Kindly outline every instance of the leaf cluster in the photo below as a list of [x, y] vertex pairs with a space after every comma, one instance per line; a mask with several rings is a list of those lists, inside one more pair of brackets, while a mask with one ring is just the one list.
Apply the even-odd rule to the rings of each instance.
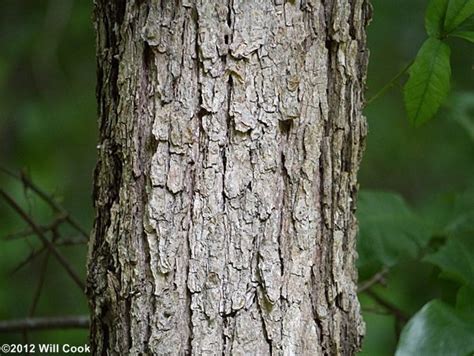
[[358, 250], [359, 254], [359, 270], [362, 276], [378, 269], [391, 268], [413, 259], [422, 264], [431, 264], [439, 270], [441, 279], [450, 279], [458, 289], [455, 303], [438, 299], [431, 300], [412, 316], [401, 332], [396, 353], [397, 356], [412, 355], [431, 355], [435, 356], [454, 355], [464, 356], [474, 351], [474, 188], [460, 194], [444, 198], [432, 206], [429, 212], [421, 215], [412, 210], [402, 197], [393, 193], [366, 191], [360, 193], [358, 214], [360, 229]]
[[445, 100], [450, 90], [451, 72], [450, 55], [451, 51], [447, 39], [451, 37], [458, 37], [474, 43], [474, 0], [431, 0], [425, 13], [425, 27], [428, 37], [421, 47], [413, 63], [408, 70], [409, 78], [404, 87], [404, 100], [409, 119], [413, 125], [418, 126], [430, 120], [437, 112]]

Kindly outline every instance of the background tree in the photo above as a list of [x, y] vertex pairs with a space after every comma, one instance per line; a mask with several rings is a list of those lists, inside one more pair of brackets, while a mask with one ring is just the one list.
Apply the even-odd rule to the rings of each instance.
[[354, 217], [358, 170], [366, 127], [361, 111], [367, 59], [365, 29], [369, 14], [367, 2], [323, 4], [319, 2], [163, 2], [157, 1], [116, 3], [97, 0], [95, 12], [97, 35], [99, 119], [100, 123], [99, 160], [95, 177], [95, 202], [97, 214], [90, 246], [88, 274], [88, 292], [92, 307], [92, 345], [97, 353], [212, 354], [353, 354], [358, 350], [364, 329], [356, 294], [355, 245], [356, 225]]

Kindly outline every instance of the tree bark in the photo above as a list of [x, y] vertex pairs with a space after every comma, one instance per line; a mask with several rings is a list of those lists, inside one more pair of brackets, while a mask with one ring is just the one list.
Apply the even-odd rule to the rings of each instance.
[[361, 113], [367, 60], [365, 28], [370, 15], [367, 0], [224, 0], [220, 1], [204, 0], [95, 0], [95, 21], [97, 36], [99, 125], [100, 131], [94, 195], [96, 218], [88, 258], [88, 292], [91, 308], [91, 344], [95, 354], [111, 355], [144, 354], [169, 355], [353, 355], [359, 349], [364, 328], [356, 293], [355, 245], [356, 223], [354, 216], [358, 170], [367, 125]]

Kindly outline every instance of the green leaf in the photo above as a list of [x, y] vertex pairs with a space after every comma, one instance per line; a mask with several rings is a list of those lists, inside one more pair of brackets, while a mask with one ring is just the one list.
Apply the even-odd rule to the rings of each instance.
[[440, 268], [444, 275], [463, 284], [469, 285], [474, 288], [474, 235], [468, 234], [463, 234], [459, 236], [452, 237], [447, 241], [446, 245], [442, 247], [436, 252], [425, 257], [424, 260], [434, 264]]
[[443, 193], [429, 200], [420, 208], [420, 212], [426, 221], [430, 221], [433, 226], [434, 234], [440, 236], [446, 236], [446, 228], [458, 215], [454, 210], [460, 195], [453, 193]]
[[443, 32], [444, 28], [444, 23], [447, 9], [448, 5], [448, 0], [431, 0], [426, 11], [425, 16], [425, 27], [428, 35], [435, 37], [440, 37]]
[[451, 223], [447, 226], [445, 230], [446, 230], [447, 234], [460, 236], [474, 236], [474, 211], [469, 211], [461, 214], [451, 221]]
[[456, 37], [461, 38], [474, 43], [474, 32], [470, 31], [456, 31], [455, 33], [454, 31], [451, 35]]
[[456, 28], [456, 31], [467, 31], [471, 32], [474, 31], [474, 16], [470, 16], [467, 20], [464, 21], [461, 25]]
[[452, 207], [452, 214], [450, 219], [445, 226], [444, 233], [449, 236], [453, 236], [460, 239], [465, 239], [468, 244], [472, 243], [471, 237], [474, 236], [474, 187], [472, 187], [457, 195], [453, 206]]
[[358, 250], [359, 256], [358, 266], [374, 265], [374, 263], [391, 267], [403, 259], [417, 257], [421, 247], [426, 245], [430, 237], [430, 232], [425, 223], [411, 210], [400, 196], [392, 193], [367, 191], [361, 191], [359, 195], [357, 213], [360, 227], [359, 232]]
[[458, 312], [443, 302], [434, 300], [428, 303], [414, 316], [404, 328], [402, 332], [395, 356], [464, 356], [474, 351], [474, 323], [467, 320]]
[[474, 14], [474, 0], [449, 0], [445, 20], [444, 27], [447, 32], [451, 32], [455, 29], [467, 19]]
[[437, 111], [449, 92], [451, 72], [450, 61], [450, 48], [443, 42], [434, 38], [429, 38], [425, 42], [418, 53], [416, 58], [409, 70], [410, 77], [404, 88], [404, 99], [409, 118], [412, 124], [417, 126], [431, 119]]

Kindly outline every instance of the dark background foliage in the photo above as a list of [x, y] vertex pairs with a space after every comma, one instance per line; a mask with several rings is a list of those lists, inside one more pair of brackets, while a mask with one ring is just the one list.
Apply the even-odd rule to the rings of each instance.
[[[94, 36], [91, 20], [92, 3], [88, 1], [66, 0], [28, 1], [2, 0], [0, 9], [0, 165], [14, 171], [23, 171], [64, 206], [89, 231], [92, 225], [93, 215], [91, 194], [96, 145], [95, 63]], [[425, 217], [428, 224], [437, 224], [436, 202], [453, 196], [469, 188], [474, 176], [473, 46], [459, 39], [451, 39], [453, 72], [451, 96], [434, 119], [418, 129], [410, 126], [404, 110], [401, 90], [397, 86], [366, 108], [369, 127], [367, 149], [359, 177], [362, 190], [393, 191], [403, 197], [412, 210]], [[373, 0], [374, 19], [369, 28], [369, 45], [371, 52], [368, 81], [368, 98], [375, 93], [412, 60], [426, 36], [423, 25], [423, 15], [428, 1], [399, 0], [395, 1]], [[11, 272], [39, 246], [35, 236], [12, 240], [3, 238], [28, 226], [5, 204], [0, 204], [0, 320], [22, 318], [31, 314], [31, 307], [45, 258], [42, 254], [17, 271]], [[380, 296], [397, 307], [403, 315], [410, 317], [434, 297], [453, 302], [459, 286], [451, 280], [439, 278], [439, 269], [432, 264], [419, 262], [416, 255], [407, 254], [401, 263], [394, 264], [385, 278], [387, 286], [375, 286]], [[46, 277], [35, 316], [87, 314], [86, 299], [53, 258], [49, 258]], [[396, 347], [398, 328], [402, 327], [394, 313], [383, 312], [365, 292], [360, 295], [368, 328], [363, 355], [392, 355]], [[8, 192], [41, 224], [46, 224], [56, 217], [46, 205], [20, 183], [0, 173], [0, 188]], [[46, 342], [80, 344], [87, 341], [87, 331], [30, 332], [26, 336], [28, 341], [38, 343]], [[86, 245], [60, 248], [81, 275], [85, 276]], [[472, 104], [464, 122], [457, 117], [454, 109], [460, 93]], [[0, 343], [24, 342], [25, 334], [0, 334]], [[360, 272], [361, 281], [378, 272], [377, 267], [362, 264]], [[75, 237], [76, 231], [61, 224], [60, 232], [63, 236]], [[372, 214], [370, 208], [360, 219], [365, 219]]]

